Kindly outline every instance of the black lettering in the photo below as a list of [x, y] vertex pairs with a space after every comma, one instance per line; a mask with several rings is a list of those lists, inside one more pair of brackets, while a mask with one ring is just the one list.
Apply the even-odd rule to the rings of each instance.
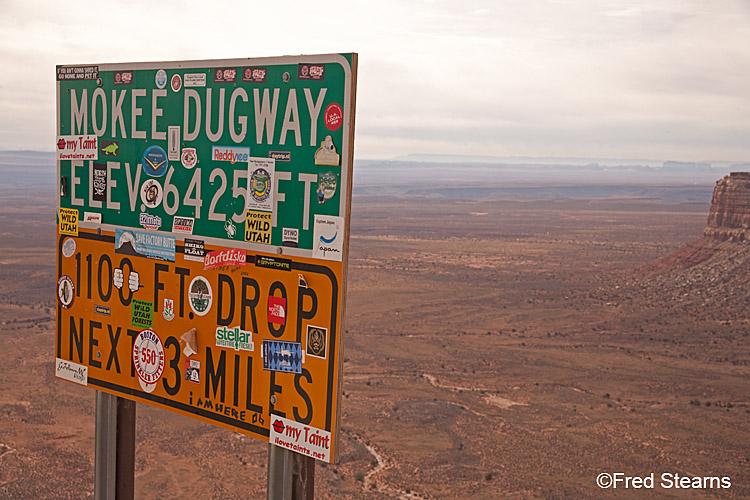
[[92, 278], [92, 255], [88, 254], [86, 258], [88, 271], [87, 278], [87, 298], [91, 300]]
[[235, 354], [234, 359], [234, 375], [233, 398], [233, 405], [238, 407], [239, 380], [240, 366], [240, 356], [237, 354]]
[[253, 411], [259, 413], [264, 409], [260, 406], [252, 403], [252, 382], [253, 378], [252, 373], [253, 362], [253, 358], [249, 356], [246, 357], [247, 361], [246, 382], [247, 383], [246, 390], [246, 400], [245, 405], [247, 410]]
[[[286, 310], [285, 313], [285, 319], [284, 324], [278, 325], [267, 320], [269, 331], [273, 337], [278, 338], [282, 336], [285, 330], [286, 322]], [[283, 284], [279, 281], [275, 281], [271, 286], [269, 290], [269, 296], [275, 296], [275, 293], [278, 289], [281, 293], [281, 297], [285, 299], [287, 298], [286, 290]]]
[[75, 256], [76, 262], [76, 283], [75, 287], [76, 297], [80, 297], [80, 289], [81, 267], [81, 255], [78, 251]]
[[[221, 326], [228, 326], [233, 322], [234, 311], [235, 293], [233, 281], [228, 275], [223, 274], [219, 274], [218, 277], [217, 310], [217, 324]], [[226, 283], [229, 287], [230, 296], [229, 303], [229, 315], [225, 318], [222, 317], [223, 308], [224, 286]]]
[[[298, 315], [297, 313], [296, 334], [296, 342], [302, 342], [302, 326], [303, 320], [309, 320], [314, 318], [317, 312], [318, 302], [316, 293], [310, 288], [299, 288], [297, 307]], [[311, 306], [309, 310], [304, 310], [304, 298], [308, 296], [311, 300]]]
[[121, 372], [118, 359], [116, 350], [119, 339], [121, 332], [121, 327], [118, 326], [116, 331], [113, 334], [112, 326], [108, 324], [108, 329], [110, 344], [110, 351], [106, 368], [109, 371], [112, 363], [114, 360], [116, 372], [119, 374]]
[[217, 370], [214, 366], [213, 356], [211, 348], [206, 347], [206, 377], [205, 392], [204, 396], [206, 399], [210, 398], [209, 390], [213, 388], [213, 396], [215, 399], [219, 386], [221, 386], [220, 401], [223, 403], [225, 399], [225, 387], [226, 365], [226, 350], [221, 351]]
[[180, 388], [181, 383], [180, 368], [180, 363], [179, 365], [181, 351], [179, 341], [173, 336], [169, 336], [165, 343], [165, 350], [171, 346], [175, 350], [174, 355], [169, 364], [170, 368], [174, 371], [175, 377], [174, 387], [169, 385], [167, 377], [163, 377], [162, 380], [163, 386], [166, 392], [171, 396], [173, 396], [177, 394]]
[[[99, 258], [98, 273], [98, 290], [100, 299], [105, 302], [108, 302], [111, 296], [113, 286], [112, 281], [112, 264], [110, 258], [106, 253]], [[103, 265], [106, 261], [108, 268], [106, 274], [102, 272], [103, 270]], [[103, 292], [103, 283], [102, 278], [105, 278], [104, 281], [107, 285], [107, 292]]]
[[159, 290], [164, 290], [164, 283], [160, 282], [159, 275], [160, 272], [169, 272], [169, 266], [165, 264], [155, 263], [154, 280], [155, 280], [154, 289], [154, 312], [159, 312]]
[[[242, 282], [241, 313], [240, 311], [240, 328], [247, 331], [246, 322], [246, 308], [250, 307], [250, 313], [252, 325], [252, 332], [258, 333], [258, 328], [255, 310], [258, 304], [260, 297], [260, 290], [257, 281], [251, 278], [243, 277]], [[246, 292], [249, 287], [253, 288], [255, 293], [253, 299], [248, 299]]]
[[[130, 352], [132, 352], [135, 340], [139, 332], [138, 330], [127, 329], [127, 334], [131, 339]], [[131, 368], [130, 373], [131, 378], [135, 376], [135, 368], [132, 355], [128, 356], [130, 363]]]
[[94, 347], [98, 345], [98, 341], [94, 337], [94, 329], [101, 329], [102, 325], [100, 322], [90, 321], [89, 324], [89, 365], [97, 368], [101, 368], [101, 362], [94, 358]]
[[301, 374], [295, 374], [294, 381], [294, 385], [297, 392], [303, 399], [307, 408], [305, 418], [301, 417], [297, 410], [297, 406], [293, 407], [293, 414], [296, 421], [303, 424], [310, 424], [313, 416], [313, 408], [311, 400], [308, 394], [302, 387], [300, 381], [304, 377], [308, 383], [312, 383], [312, 377], [307, 369], [303, 368]]
[[[79, 328], [76, 330], [75, 319], [71, 315], [70, 319], [69, 348], [69, 354], [68, 359], [73, 362], [73, 346], [75, 342], [76, 350], [78, 355], [79, 363], [83, 364], [83, 317], [79, 321]], [[80, 338], [78, 333], [80, 330]]]
[[185, 287], [185, 277], [190, 275], [189, 269], [177, 267], [176, 266], [175, 271], [180, 277], [180, 282], [179, 305], [179, 316], [180, 318], [184, 317]]

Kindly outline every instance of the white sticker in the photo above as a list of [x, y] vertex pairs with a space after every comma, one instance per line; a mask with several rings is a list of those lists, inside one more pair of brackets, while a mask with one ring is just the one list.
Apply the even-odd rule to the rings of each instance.
[[76, 241], [72, 238], [67, 238], [63, 244], [62, 252], [64, 257], [68, 258], [72, 256], [75, 252], [76, 248]]
[[250, 158], [248, 168], [248, 193], [246, 209], [250, 210], [273, 211], [274, 206], [273, 201], [274, 197], [273, 192], [275, 169], [275, 160], [271, 158]]
[[207, 77], [205, 73], [189, 73], [184, 75], [183, 79], [183, 83], [184, 87], [206, 87]]
[[180, 161], [180, 143], [181, 139], [180, 134], [180, 126], [168, 126], [168, 161]]
[[100, 213], [88, 212], [84, 212], [84, 217], [82, 222], [97, 223], [101, 224], [102, 222], [102, 214]]
[[89, 367], [65, 360], [56, 357], [56, 366], [55, 373], [56, 377], [86, 386], [87, 386], [88, 375], [87, 371]]
[[97, 135], [66, 135], [57, 137], [57, 160], [73, 160], [77, 159], [84, 160], [98, 160], [98, 147], [99, 143]]
[[336, 261], [342, 261], [343, 251], [344, 229], [343, 217], [336, 216], [314, 215], [313, 251], [312, 256], [314, 258]]
[[167, 74], [165, 70], [161, 69], [159, 70], [158, 70], [155, 76], [155, 83], [158, 88], [161, 89], [165, 88], [165, 87], [167, 83]]
[[315, 459], [330, 463], [331, 457], [331, 433], [324, 430], [301, 424], [283, 417], [275, 415], [271, 415], [269, 442], [275, 445], [315, 458]]

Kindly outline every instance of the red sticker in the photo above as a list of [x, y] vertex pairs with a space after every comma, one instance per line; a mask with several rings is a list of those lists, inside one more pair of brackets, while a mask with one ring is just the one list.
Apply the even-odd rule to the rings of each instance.
[[343, 112], [341, 107], [336, 103], [331, 103], [326, 109], [324, 114], [324, 118], [325, 124], [329, 130], [334, 131], [340, 128], [343, 122]]
[[281, 297], [269, 296], [268, 301], [268, 321], [280, 325], [285, 325], [285, 319], [286, 299]]

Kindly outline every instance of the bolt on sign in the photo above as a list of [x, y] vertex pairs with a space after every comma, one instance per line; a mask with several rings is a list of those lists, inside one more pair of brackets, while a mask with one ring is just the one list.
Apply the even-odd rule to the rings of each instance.
[[57, 171], [58, 175], [56, 377], [211, 423], [329, 462], [337, 461], [345, 296], [350, 219], [357, 57], [356, 53], [252, 59], [57, 66]]

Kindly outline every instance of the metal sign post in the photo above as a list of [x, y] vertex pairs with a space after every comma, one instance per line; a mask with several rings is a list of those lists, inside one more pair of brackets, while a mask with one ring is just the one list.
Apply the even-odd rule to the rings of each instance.
[[315, 460], [311, 458], [277, 446], [269, 443], [267, 489], [267, 500], [314, 500], [314, 484]]
[[95, 451], [95, 500], [133, 500], [134, 496], [135, 431], [135, 403], [97, 390], [96, 397]]

